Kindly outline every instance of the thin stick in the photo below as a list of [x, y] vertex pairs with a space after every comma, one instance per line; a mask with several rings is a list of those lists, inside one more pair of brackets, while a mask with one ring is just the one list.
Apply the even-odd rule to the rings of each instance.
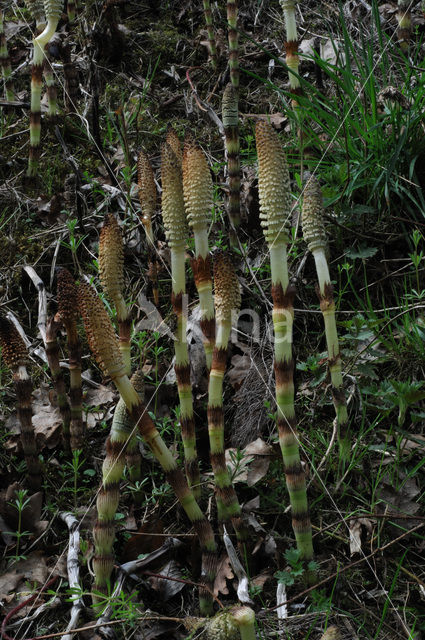
[[[72, 513], [60, 513], [60, 518], [65, 522], [69, 530], [69, 541], [67, 559], [67, 566], [69, 587], [76, 592], [81, 591], [79, 571], [79, 562], [78, 558], [80, 551], [80, 546], [79, 523], [77, 519]], [[70, 619], [65, 632], [61, 640], [71, 640], [73, 635], [72, 631], [78, 624], [81, 613], [85, 607], [83, 598], [73, 594], [72, 606], [70, 615]]]
[[46, 332], [47, 310], [47, 299], [45, 287], [43, 282], [32, 266], [25, 266], [24, 270], [30, 278], [38, 292], [38, 317], [37, 326], [45, 346], [46, 343]]

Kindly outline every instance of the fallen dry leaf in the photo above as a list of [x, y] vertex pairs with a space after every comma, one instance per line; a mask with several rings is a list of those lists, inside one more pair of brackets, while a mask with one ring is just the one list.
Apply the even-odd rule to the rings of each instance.
[[44, 583], [50, 574], [50, 570], [46, 563], [46, 558], [40, 549], [29, 554], [27, 558], [14, 563], [14, 564], [10, 572], [22, 575], [24, 579], [33, 582], [40, 584]]
[[[391, 474], [387, 474], [384, 478], [379, 488], [378, 493], [379, 498], [385, 506], [385, 513], [393, 515], [399, 514], [412, 516], [417, 513], [420, 508], [420, 504], [413, 499], [420, 494], [420, 490], [417, 480], [407, 476], [400, 469], [396, 478]], [[413, 519], [407, 520], [400, 520], [405, 528], [411, 528], [417, 525], [418, 521]], [[396, 517], [393, 521], [397, 522]]]
[[166, 602], [178, 593], [185, 587], [185, 583], [178, 581], [182, 579], [183, 575], [180, 567], [174, 559], [170, 559], [163, 567], [159, 568], [156, 572], [162, 576], [166, 576], [170, 578], [175, 578], [178, 580], [172, 580], [165, 578], [149, 577], [149, 581], [153, 589], [157, 591], [163, 602]]
[[266, 583], [267, 582], [272, 578], [274, 571], [274, 569], [269, 568], [271, 569], [267, 569], [253, 578], [252, 577], [251, 583], [252, 585], [257, 586], [263, 588]]
[[232, 580], [234, 577], [234, 575], [229, 558], [227, 554], [220, 557], [218, 565], [214, 585], [214, 593], [217, 597], [219, 593], [224, 595], [228, 595], [229, 591], [227, 585], [227, 580]]
[[19, 573], [14, 570], [12, 570], [0, 576], [0, 600], [2, 601], [8, 599], [8, 594], [15, 591], [18, 585], [24, 577], [24, 573]]
[[232, 357], [231, 362], [231, 366], [227, 374], [227, 378], [234, 389], [239, 389], [245, 379], [251, 363], [251, 358], [247, 355], [239, 355], [237, 354]]
[[[61, 427], [62, 421], [60, 415], [59, 410], [51, 405], [49, 387], [43, 383], [38, 389], [34, 390], [32, 407], [33, 411], [32, 421], [34, 428], [38, 449], [41, 450], [46, 446], [50, 449], [55, 447], [60, 443], [61, 437]], [[16, 412], [11, 414], [6, 422], [6, 426], [12, 436], [5, 445], [5, 448], [13, 452], [20, 448], [19, 438], [20, 430], [20, 424]]]
[[350, 557], [357, 553], [361, 553], [361, 539], [362, 527], [359, 519], [351, 519], [349, 525], [349, 529], [350, 551]]
[[[48, 522], [40, 520], [42, 509], [43, 496], [42, 492], [38, 492], [26, 497], [28, 501], [21, 512], [21, 530], [39, 535], [47, 528]], [[18, 516], [19, 513], [16, 505], [17, 493], [22, 487], [16, 482], [7, 488], [5, 494], [0, 497], [0, 507], [1, 513], [9, 532], [13, 532], [17, 530], [19, 525]]]
[[253, 486], [267, 474], [273, 449], [261, 438], [257, 438], [256, 440], [248, 444], [242, 451], [242, 458], [238, 461], [237, 449], [233, 448], [227, 449], [225, 453], [226, 463], [231, 472], [233, 483], [246, 482], [249, 487]]
[[270, 462], [270, 457], [262, 456], [256, 456], [250, 464], [246, 482], [249, 487], [253, 486], [267, 474], [269, 468]]
[[117, 395], [115, 391], [111, 388], [101, 385], [100, 384], [98, 388], [91, 388], [85, 393], [84, 397], [84, 401], [87, 406], [92, 407], [96, 407], [111, 403], [116, 401]]
[[339, 630], [335, 625], [331, 625], [321, 637], [320, 640], [341, 640], [342, 638], [341, 632]]
[[276, 129], [281, 129], [283, 123], [288, 121], [287, 116], [282, 113], [278, 112], [273, 114], [255, 114], [247, 113], [243, 114], [243, 118], [248, 118], [256, 120], [264, 120], [271, 123]]
[[140, 293], [137, 299], [138, 305], [140, 309], [145, 315], [146, 317], [135, 324], [134, 331], [137, 332], [145, 330], [156, 331], [162, 336], [166, 335], [173, 338], [173, 334], [171, 330], [165, 322], [154, 304], [148, 300], [144, 294]]

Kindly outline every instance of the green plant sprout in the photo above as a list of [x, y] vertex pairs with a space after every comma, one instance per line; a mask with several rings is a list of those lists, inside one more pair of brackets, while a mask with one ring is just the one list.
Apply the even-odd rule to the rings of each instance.
[[418, 247], [420, 242], [424, 240], [424, 237], [418, 229], [415, 229], [412, 233], [412, 239], [414, 246], [414, 251], [408, 255], [411, 260], [415, 269], [416, 286], [416, 290], [411, 291], [419, 297], [422, 293], [420, 285], [419, 276], [419, 267], [423, 259], [424, 255], [423, 250], [418, 252]]
[[318, 569], [318, 564], [313, 560], [309, 561], [307, 568], [303, 562], [302, 555], [299, 549], [293, 548], [285, 550], [285, 558], [289, 566], [289, 568], [285, 570], [276, 572], [274, 575], [278, 582], [289, 586], [293, 585], [298, 577], [304, 576], [306, 571], [309, 572], [316, 573]]
[[6, 532], [10, 535], [16, 538], [15, 554], [9, 558], [14, 562], [27, 559], [26, 557], [20, 553], [22, 540], [24, 538], [31, 535], [31, 533], [27, 531], [22, 531], [22, 516], [24, 509], [30, 504], [30, 499], [27, 489], [19, 489], [14, 493], [15, 499], [7, 503], [16, 510], [18, 519], [16, 532]]

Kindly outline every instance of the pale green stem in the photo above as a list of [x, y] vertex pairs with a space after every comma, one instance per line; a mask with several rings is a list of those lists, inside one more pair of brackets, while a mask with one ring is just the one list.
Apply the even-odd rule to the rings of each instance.
[[[339, 342], [336, 323], [335, 308], [334, 301], [329, 307], [322, 310], [324, 322], [330, 373], [332, 386], [335, 390], [343, 390], [343, 382]], [[324, 248], [318, 248], [313, 251], [321, 296], [325, 297], [325, 286], [331, 287], [331, 283], [329, 270]], [[336, 402], [334, 398], [334, 405], [339, 427], [345, 427], [348, 422], [348, 415], [346, 402]], [[344, 439], [340, 439], [340, 452], [344, 461], [348, 457], [351, 445], [349, 433]]]
[[195, 244], [195, 253], [196, 257], [201, 257], [205, 260], [209, 253], [208, 232], [206, 223], [205, 225], [194, 225], [193, 228]]
[[186, 288], [185, 279], [185, 249], [184, 245], [176, 247], [175, 245], [171, 249], [171, 263], [172, 285], [172, 289], [174, 294], [185, 293]]
[[287, 263], [287, 245], [282, 239], [269, 245], [270, 259], [271, 272], [272, 284], [281, 284], [285, 291], [289, 283]]
[[232, 616], [239, 629], [241, 640], [256, 640], [255, 625], [255, 614], [253, 610], [248, 607], [245, 606], [236, 608], [231, 611]]

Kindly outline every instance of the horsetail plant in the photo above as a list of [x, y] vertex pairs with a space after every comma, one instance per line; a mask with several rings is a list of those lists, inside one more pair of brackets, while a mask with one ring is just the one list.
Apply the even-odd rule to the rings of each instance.
[[63, 0], [44, 0], [44, 10], [47, 23], [44, 29], [33, 41], [33, 48], [34, 46], [32, 65], [31, 88], [30, 136], [30, 145], [28, 165], [26, 176], [30, 179], [34, 179], [37, 174], [40, 151], [41, 115], [41, 101], [42, 79], [43, 65], [45, 57], [45, 47], [55, 33], [63, 8]]
[[75, 0], [67, 0], [66, 6], [68, 21], [69, 24], [71, 24], [75, 21], [76, 13], [76, 4]]
[[215, 339], [215, 321], [214, 302], [212, 293], [211, 263], [208, 242], [208, 219], [212, 206], [212, 192], [213, 188], [210, 170], [204, 153], [191, 136], [186, 136], [183, 155], [183, 189], [185, 206], [188, 223], [194, 234], [195, 246], [195, 256], [191, 262], [196, 287], [198, 292], [201, 312], [200, 324], [203, 334], [204, 348], [206, 357], [207, 369], [210, 370]]
[[124, 253], [122, 233], [119, 225], [115, 217], [111, 214], [107, 214], [101, 230], [99, 244], [99, 273], [102, 286], [109, 299], [113, 302], [116, 312], [119, 330], [119, 343], [125, 364], [127, 376], [131, 374], [131, 319], [128, 307], [125, 302], [123, 293], [124, 283]]
[[[134, 484], [139, 483], [142, 479], [141, 455], [139, 451], [136, 429], [130, 415], [127, 411], [121, 426], [128, 431], [129, 436], [126, 449], [126, 464], [128, 471], [130, 482]], [[131, 377], [131, 381], [142, 402], [144, 401], [144, 376], [141, 370], [137, 369]], [[140, 490], [133, 492], [133, 498], [136, 505], [141, 502], [142, 494]]]
[[307, 500], [305, 477], [300, 459], [294, 400], [294, 384], [293, 380], [294, 364], [292, 353], [293, 311], [294, 288], [289, 282], [287, 259], [287, 246], [290, 235], [291, 202], [289, 174], [285, 155], [278, 137], [271, 125], [264, 121], [258, 121], [256, 127], [256, 142], [258, 158], [258, 174], [261, 223], [270, 254], [273, 307], [273, 320], [275, 344], [275, 361], [274, 365], [276, 385], [277, 424], [286, 480], [292, 511], [292, 523], [298, 549], [302, 560], [308, 563], [313, 557], [312, 533]]
[[238, 13], [238, 0], [227, 0], [227, 12], [228, 32], [229, 54], [229, 66], [231, 83], [235, 91], [236, 96], [238, 96], [239, 88], [239, 62], [238, 39], [237, 23]]
[[[57, 89], [55, 84], [54, 73], [49, 57], [47, 44], [44, 49], [45, 53], [43, 64], [43, 73], [47, 88], [48, 108], [48, 116], [52, 119], [56, 117], [58, 113], [57, 93]], [[46, 25], [46, 19], [44, 11], [44, 5], [43, 0], [25, 0], [25, 4], [36, 24], [35, 31], [37, 35], [41, 34]]]
[[295, 110], [298, 106], [298, 101], [296, 96], [301, 95], [302, 92], [298, 75], [299, 71], [298, 38], [295, 10], [296, 4], [298, 4], [298, 0], [280, 0], [280, 4], [284, 14], [286, 33], [285, 49], [286, 55], [286, 64], [288, 68], [290, 89], [292, 96], [292, 106]]
[[210, 640], [231, 640], [235, 639], [246, 640], [256, 640], [255, 627], [255, 613], [250, 607], [244, 606], [235, 606], [228, 610], [220, 610], [205, 626], [205, 635]]
[[[115, 409], [110, 433], [106, 442], [106, 455], [102, 467], [102, 485], [97, 497], [97, 519], [94, 526], [93, 535], [95, 550], [93, 561], [93, 567], [95, 579], [93, 596], [95, 602], [99, 600], [99, 596], [106, 595], [110, 581], [114, 564], [113, 547], [115, 536], [114, 520], [119, 501], [120, 484], [125, 464], [125, 455], [131, 443], [133, 457], [135, 453], [133, 431], [135, 427], [123, 399], [119, 399]], [[137, 371], [137, 375], [132, 376], [131, 382], [140, 389], [141, 384], [143, 388], [143, 374]], [[137, 466], [140, 472], [140, 455], [138, 462], [134, 458], [131, 463], [136, 462], [133, 472]], [[139, 394], [139, 398], [143, 401], [143, 394]]]
[[62, 326], [62, 322], [58, 316], [51, 316], [46, 323], [46, 334], [45, 347], [46, 355], [52, 378], [53, 384], [56, 394], [56, 400], [62, 420], [62, 438], [65, 449], [70, 449], [70, 433], [71, 411], [67, 396], [63, 371], [60, 366], [59, 347], [57, 336]]
[[206, 26], [208, 37], [210, 60], [212, 65], [215, 70], [217, 63], [217, 57], [216, 42], [213, 24], [211, 6], [210, 0], [203, 0], [203, 7]]
[[21, 428], [20, 438], [26, 462], [28, 474], [28, 486], [38, 489], [41, 485], [42, 479], [41, 468], [37, 453], [37, 448], [32, 420], [32, 382], [27, 370], [28, 358], [27, 350], [23, 340], [13, 323], [5, 317], [0, 316], [0, 347], [5, 364], [12, 372], [17, 402], [17, 413]]
[[214, 255], [214, 298], [216, 317], [216, 338], [209, 380], [207, 413], [211, 463], [214, 475], [217, 509], [219, 522], [225, 523], [231, 520], [239, 543], [246, 541], [248, 537], [248, 532], [243, 524], [241, 509], [225, 460], [224, 434], [223, 387], [223, 380], [226, 368], [228, 344], [232, 328], [232, 313], [239, 311], [241, 299], [238, 280], [230, 254], [223, 251], [217, 251]]
[[169, 146], [172, 150], [177, 160], [178, 164], [181, 170], [183, 154], [182, 151], [182, 146], [179, 138], [175, 130], [171, 125], [167, 129], [166, 137], [165, 141]]
[[241, 640], [256, 640], [255, 625], [255, 612], [250, 607], [246, 606], [236, 606], [231, 609], [230, 613], [239, 630]]
[[155, 253], [155, 242], [152, 224], [152, 217], [155, 212], [157, 197], [156, 187], [152, 167], [146, 154], [140, 150], [137, 163], [137, 167], [139, 194], [139, 198], [141, 209], [141, 214], [140, 219], [144, 227], [147, 240], [149, 273], [152, 285], [152, 291], [155, 304], [158, 306], [159, 300], [157, 270], [157, 263]]
[[166, 477], [197, 533], [203, 555], [203, 581], [208, 588], [200, 590], [200, 607], [203, 615], [210, 615], [212, 611], [212, 598], [210, 590], [214, 582], [216, 567], [216, 547], [213, 531], [210, 524], [200, 509], [189, 487], [172, 454], [163, 441], [152, 419], [126, 374], [123, 360], [111, 322], [103, 305], [93, 289], [87, 283], [81, 283], [78, 289], [79, 306], [83, 319], [89, 345], [99, 365], [107, 376], [111, 377], [127, 407], [130, 416], [148, 446], [163, 469]]
[[228, 83], [223, 93], [222, 102], [222, 116], [225, 135], [228, 180], [229, 184], [228, 213], [230, 224], [230, 243], [232, 247], [237, 247], [237, 230], [240, 225], [241, 220], [240, 213], [240, 149], [238, 115], [238, 96], [237, 92], [232, 84]]
[[304, 189], [302, 212], [302, 221], [303, 235], [309, 249], [314, 257], [318, 279], [318, 287], [317, 292], [324, 321], [328, 355], [328, 363], [331, 380], [333, 401], [337, 419], [340, 456], [343, 464], [348, 460], [351, 447], [351, 438], [348, 426], [348, 416], [341, 367], [341, 358], [336, 324], [334, 299], [327, 258], [328, 245], [323, 220], [323, 206], [320, 185], [315, 176], [311, 175], [308, 179]]
[[6, 99], [12, 102], [15, 98], [14, 93], [14, 84], [12, 78], [12, 73], [6, 38], [4, 30], [4, 21], [2, 8], [0, 6], [0, 64], [2, 72], [2, 77], [4, 82]]
[[57, 282], [58, 316], [62, 322], [66, 332], [69, 358], [70, 378], [70, 410], [71, 414], [70, 433], [70, 446], [72, 451], [82, 449], [84, 440], [84, 428], [82, 414], [82, 389], [81, 366], [81, 344], [78, 335], [77, 327], [78, 313], [77, 288], [74, 280], [70, 272], [64, 268], [58, 269]]
[[200, 496], [200, 475], [196, 444], [195, 424], [193, 410], [192, 391], [190, 377], [190, 366], [186, 334], [187, 320], [187, 315], [183, 305], [186, 298], [185, 263], [185, 249], [188, 232], [184, 207], [183, 190], [181, 164], [169, 144], [166, 141], [162, 147], [161, 162], [162, 198], [162, 214], [166, 235], [171, 253], [172, 304], [177, 320], [177, 326], [174, 344], [175, 350], [175, 368], [180, 406], [180, 420], [185, 460], [186, 473], [189, 484], [197, 498]]
[[46, 24], [46, 19], [44, 9], [44, 4], [43, 0], [25, 0], [25, 4], [31, 16], [35, 21], [36, 25], [35, 29], [38, 36], [45, 28]]

